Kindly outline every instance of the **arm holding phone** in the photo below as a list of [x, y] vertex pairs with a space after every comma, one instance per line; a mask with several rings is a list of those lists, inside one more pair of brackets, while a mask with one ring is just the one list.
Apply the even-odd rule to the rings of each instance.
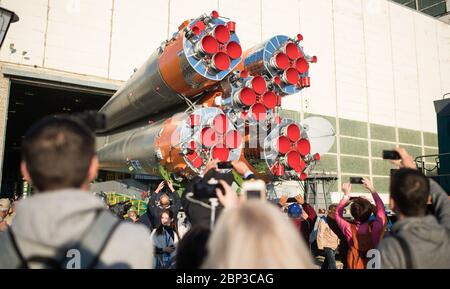
[[240, 161], [232, 161], [231, 164], [235, 171], [241, 175], [245, 180], [254, 179], [256, 178], [254, 174], [253, 173], [244, 162]]
[[177, 191], [175, 190], [171, 181], [168, 181], [168, 185], [170, 190], [171, 190], [172, 203], [171, 206], [173, 211], [175, 215], [177, 215], [182, 205], [180, 197]]
[[[439, 223], [448, 229], [450, 229], [450, 201], [447, 194], [440, 186], [440, 185], [433, 180], [429, 178], [430, 186], [430, 195], [432, 199], [432, 203], [431, 205], [433, 209], [435, 217], [436, 217]], [[390, 160], [391, 163], [395, 165], [399, 168], [417, 169], [416, 165], [411, 155], [410, 156], [404, 148], [396, 148], [395, 151], [400, 155], [400, 160]]]
[[342, 186], [342, 190], [344, 194], [344, 196], [339, 203], [336, 209], [336, 222], [346, 238], [347, 242], [349, 242], [352, 238], [352, 234], [350, 225], [345, 219], [343, 215], [343, 212], [346, 205], [350, 199], [351, 185], [350, 183], [343, 183]]
[[[384, 204], [378, 193], [376, 191], [372, 183], [367, 178], [363, 178], [363, 185], [371, 194], [376, 206], [375, 220], [372, 222], [372, 226], [373, 234], [376, 236], [381, 236], [387, 222], [387, 217], [385, 211]], [[375, 240], [379, 242], [379, 238], [375, 238], [377, 239]], [[373, 244], [376, 246], [379, 244]]]

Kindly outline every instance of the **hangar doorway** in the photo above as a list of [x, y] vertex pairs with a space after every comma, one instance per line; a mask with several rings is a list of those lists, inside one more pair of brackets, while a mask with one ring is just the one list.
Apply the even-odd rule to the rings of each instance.
[[48, 115], [66, 113], [74, 113], [86, 110], [97, 110], [101, 108], [112, 95], [114, 91], [92, 88], [80, 87], [58, 83], [56, 84], [36, 81], [11, 79], [9, 95], [9, 99], [3, 161], [1, 191], [1, 197], [6, 197], [21, 196], [24, 189], [24, 183], [21, 176], [19, 167], [21, 142], [26, 130], [36, 121]]

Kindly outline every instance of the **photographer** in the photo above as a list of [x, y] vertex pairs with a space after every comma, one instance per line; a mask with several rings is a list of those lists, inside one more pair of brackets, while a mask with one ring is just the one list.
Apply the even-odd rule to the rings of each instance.
[[[317, 242], [317, 249], [322, 251], [325, 257], [324, 261], [320, 269], [337, 269], [336, 264], [336, 252], [339, 246], [340, 239], [339, 236], [340, 231], [335, 220], [336, 216], [336, 211], [337, 205], [333, 204], [328, 207], [328, 213], [326, 216], [322, 216], [318, 221], [317, 236], [316, 240]], [[343, 242], [346, 242], [345, 238]]]
[[305, 202], [303, 196], [299, 194], [300, 195], [295, 196], [295, 202], [287, 206], [288, 198], [286, 195], [282, 196], [279, 200], [278, 204], [283, 210], [287, 209], [288, 216], [292, 219], [295, 225], [301, 233], [305, 241], [309, 244], [310, 235], [314, 227], [317, 218], [317, 214], [312, 206]]
[[[381, 267], [387, 269], [422, 269], [450, 268], [450, 202], [447, 195], [438, 184], [418, 171], [412, 157], [402, 148], [396, 148], [401, 160], [392, 160], [390, 161], [400, 169], [392, 173], [390, 187], [390, 207], [398, 217], [398, 221], [393, 224], [392, 234], [380, 243], [379, 248], [381, 255]], [[434, 214], [426, 214], [428, 200], [431, 195], [431, 210]]]
[[220, 189], [215, 190], [221, 203], [225, 207], [208, 242], [208, 254], [202, 268], [211, 269], [292, 269], [314, 268], [312, 258], [306, 245], [292, 224], [288, 222], [278, 208], [266, 201], [254, 198], [247, 201], [242, 197], [238, 197], [236, 193], [224, 180], [219, 181], [225, 192]]
[[[120, 221], [109, 212], [99, 198], [88, 192], [89, 183], [96, 178], [98, 167], [98, 160], [95, 153], [95, 137], [85, 125], [69, 117], [63, 116], [52, 116], [37, 122], [26, 134], [22, 144], [22, 161], [20, 167], [25, 180], [32, 183], [36, 191], [35, 195], [21, 201], [17, 206], [17, 214], [12, 225], [6, 232], [0, 233], [0, 268], [68, 268], [72, 266], [79, 268], [150, 268], [154, 249], [148, 241], [150, 234], [142, 227]], [[72, 263], [68, 253], [71, 249], [79, 251], [79, 264]]]
[[369, 250], [377, 247], [384, 233], [386, 222], [386, 217], [383, 202], [371, 182], [367, 179], [363, 177], [363, 186], [371, 193], [376, 205], [376, 218], [372, 221], [368, 221], [373, 212], [373, 208], [369, 200], [362, 197], [358, 197], [351, 200], [350, 211], [355, 223], [351, 223], [344, 219], [343, 212], [345, 206], [350, 201], [351, 183], [346, 183], [342, 184], [342, 190], [344, 195], [337, 208], [336, 221], [347, 240], [349, 247], [347, 258], [347, 265], [349, 269], [364, 269], [368, 261], [366, 254]]
[[[193, 226], [197, 225], [201, 225], [209, 228], [211, 224], [211, 213], [210, 198], [216, 198], [215, 188], [219, 185], [221, 179], [231, 186], [234, 181], [234, 176], [231, 172], [225, 173], [221, 173], [218, 168], [219, 160], [212, 160], [208, 162], [204, 171], [204, 175], [194, 178], [185, 191], [181, 199], [184, 210], [190, 222]], [[247, 166], [243, 162], [237, 161], [233, 161], [231, 164], [235, 171], [245, 178], [250, 179], [254, 178], [253, 174]], [[220, 204], [215, 211], [214, 219], [218, 218], [222, 211], [223, 208]], [[194, 202], [188, 199], [189, 192], [193, 195]]]

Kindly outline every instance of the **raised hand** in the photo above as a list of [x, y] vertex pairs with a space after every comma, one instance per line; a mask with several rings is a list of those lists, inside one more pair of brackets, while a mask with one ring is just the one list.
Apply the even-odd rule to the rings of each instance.
[[282, 195], [279, 200], [279, 204], [284, 207], [285, 206], [287, 205], [288, 195]]
[[168, 180], [170, 181], [167, 181], [168, 186], [171, 191], [172, 192], [176, 191], [175, 190], [173, 186], [173, 185], [172, 181]]
[[219, 182], [222, 186], [224, 189], [225, 193], [224, 195], [220, 189], [216, 188], [216, 194], [218, 198], [220, 203], [225, 207], [228, 208], [238, 206], [240, 203], [240, 198], [238, 197], [236, 192], [223, 180], [219, 180]]
[[392, 164], [398, 167], [399, 168], [404, 168], [417, 169], [416, 165], [412, 156], [408, 154], [408, 152], [403, 148], [399, 147], [394, 149], [396, 150], [399, 154], [401, 158], [400, 160], [389, 160], [391, 164]]
[[365, 178], [363, 178], [362, 184], [366, 189], [372, 193], [375, 193], [376, 191], [372, 183], [369, 179]]
[[305, 202], [304, 197], [300, 194], [296, 196], [295, 197], [296, 201], [301, 205], [303, 205]]
[[344, 194], [344, 196], [349, 197], [350, 197], [351, 188], [351, 184], [349, 183], [343, 183], [342, 186], [342, 191]]
[[212, 169], [216, 170], [217, 168], [217, 164], [221, 161], [218, 159], [213, 159], [209, 161], [206, 165], [205, 169], [203, 173], [205, 175], [208, 171]]
[[242, 176], [244, 176], [246, 173], [250, 171], [250, 169], [248, 167], [244, 162], [240, 161], [232, 161], [231, 163], [235, 171]]
[[164, 188], [165, 184], [164, 182], [166, 181], [162, 181], [158, 186], [156, 190], [155, 189], [155, 193], [158, 193]]

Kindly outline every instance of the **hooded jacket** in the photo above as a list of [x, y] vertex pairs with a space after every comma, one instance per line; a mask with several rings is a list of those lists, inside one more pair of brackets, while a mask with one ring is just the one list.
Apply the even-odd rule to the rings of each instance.
[[[61, 248], [76, 248], [77, 244], [93, 223], [99, 210], [106, 210], [102, 201], [88, 192], [74, 189], [39, 193], [18, 203], [14, 222], [10, 228], [15, 238], [19, 249], [25, 260], [36, 256], [46, 258], [53, 258]], [[149, 233], [144, 226], [122, 221], [112, 233], [101, 254], [95, 268], [152, 268], [153, 249]], [[29, 262], [28, 267], [33, 268], [41, 268], [42, 264]], [[0, 242], [0, 252], [3, 246]], [[0, 254], [0, 258], [5, 257]]]
[[432, 199], [432, 208], [435, 215], [428, 215], [421, 217], [410, 217], [397, 221], [392, 228], [392, 233], [398, 236], [404, 240], [408, 247], [403, 249], [399, 242], [393, 237], [387, 237], [380, 243], [379, 248], [381, 255], [381, 268], [386, 269], [403, 269], [407, 268], [406, 262], [405, 249], [410, 252], [412, 267], [415, 269], [425, 269], [450, 268], [450, 202], [447, 195], [437, 183], [430, 179], [430, 192]]

